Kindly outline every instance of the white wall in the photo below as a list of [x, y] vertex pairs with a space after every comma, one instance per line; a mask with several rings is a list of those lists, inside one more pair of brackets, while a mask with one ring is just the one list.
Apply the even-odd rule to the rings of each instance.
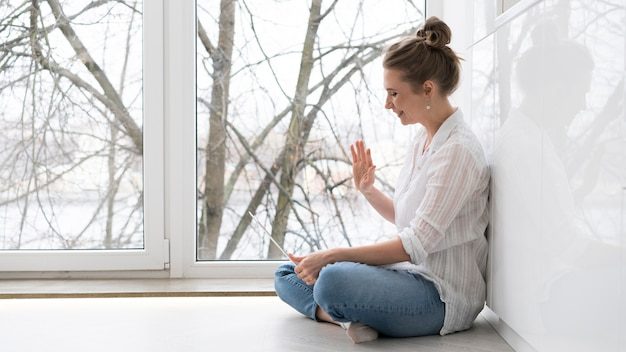
[[478, 0], [461, 6], [459, 1], [447, 1], [443, 15], [455, 33], [472, 31], [468, 52], [472, 60], [465, 67], [465, 94], [470, 96], [470, 122], [481, 139], [493, 165], [492, 210], [489, 238], [490, 246], [488, 306], [527, 343], [525, 348], [541, 352], [570, 351], [626, 351], [626, 217], [626, 126], [623, 81], [625, 75], [626, 15], [624, 0], [591, 1], [579, 0], [523, 0], [501, 16], [497, 16], [496, 0]]

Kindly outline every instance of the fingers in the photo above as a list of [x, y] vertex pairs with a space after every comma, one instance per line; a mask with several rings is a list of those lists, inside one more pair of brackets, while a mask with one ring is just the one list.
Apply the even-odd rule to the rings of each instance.
[[373, 162], [372, 160], [371, 153], [370, 149], [367, 149], [367, 163], [366, 161], [367, 166], [373, 166]]
[[300, 279], [308, 285], [313, 285], [317, 279], [316, 275], [312, 274], [309, 270], [305, 270], [300, 263], [306, 256], [299, 257], [292, 254], [288, 253], [289, 258], [296, 264], [294, 271], [299, 279]]
[[373, 165], [369, 167], [367, 171], [367, 176], [373, 180], [375, 172], [376, 166]]
[[351, 154], [352, 154], [353, 163], [364, 162], [368, 165], [372, 165], [371, 153], [370, 149], [366, 149], [364, 141], [360, 139], [355, 142], [355, 143], [350, 145]]
[[312, 285], [316, 282], [317, 278], [302, 271], [304, 270], [301, 266], [297, 265], [294, 269], [295, 272], [298, 278], [299, 278], [308, 285]]
[[305, 257], [299, 257], [294, 255], [290, 253], [288, 253], [288, 256], [291, 261], [296, 264], [297, 264]]
[[298, 275], [298, 277], [308, 285], [312, 285], [316, 282], [317, 278], [313, 277], [314, 276], [302, 275]]
[[365, 151], [365, 145], [363, 141], [364, 140], [361, 140], [357, 141], [357, 142], [359, 158], [359, 161], [365, 161], [366, 156]]

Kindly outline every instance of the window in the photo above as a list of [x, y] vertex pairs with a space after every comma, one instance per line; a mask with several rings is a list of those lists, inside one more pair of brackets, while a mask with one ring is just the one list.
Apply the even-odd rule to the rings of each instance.
[[[28, 2], [7, 0], [0, 3], [0, 100], [3, 106], [0, 118], [0, 254], [4, 270], [38, 270], [163, 268], [163, 232], [158, 220], [163, 205], [152, 190], [162, 188], [162, 176], [157, 171], [144, 179], [144, 170], [158, 170], [162, 157], [159, 153], [160, 138], [156, 138], [162, 128], [162, 109], [145, 103], [160, 98], [162, 56], [161, 39], [144, 41], [144, 34], [161, 26], [162, 3], [154, 0], [144, 6], [143, 1], [107, 2], [49, 0]], [[144, 56], [157, 58], [154, 62], [144, 63]], [[146, 199], [152, 200], [147, 208], [143, 207]]]
[[[227, 265], [250, 260], [255, 267], [265, 267], [259, 260], [280, 259], [259, 226], [251, 224], [248, 211], [256, 214], [285, 248], [296, 253], [371, 242], [393, 234], [393, 228], [376, 219], [352, 187], [348, 144], [363, 137], [374, 153], [380, 186], [390, 193], [400, 164], [397, 141], [409, 141], [410, 130], [403, 129], [383, 107], [381, 55], [385, 43], [403, 34], [411, 34], [424, 20], [425, 3], [408, 1], [344, 3], [340, 1], [277, 1], [267, 2], [227, 1], [116, 1], [106, 2], [53, 0], [30, 2], [0, 1], [0, 125], [0, 268], [11, 271], [164, 269], [169, 261], [168, 238], [172, 243], [171, 276], [203, 276], [204, 264]], [[235, 23], [229, 30], [225, 22], [228, 8]], [[308, 26], [310, 16], [319, 16], [319, 24]], [[233, 271], [221, 270], [218, 276], [232, 276]]]
[[499, 14], [501, 14], [505, 12], [511, 8], [515, 5], [521, 1], [519, 0], [500, 0], [498, 4], [499, 6]]
[[413, 34], [424, 19], [425, 2], [389, 1], [337, 2], [270, 1], [264, 2], [198, 0], [197, 5], [198, 26], [197, 51], [197, 259], [202, 261], [219, 260], [253, 260], [280, 259], [282, 255], [248, 214], [256, 214], [275, 240], [287, 250], [300, 254], [337, 246], [349, 246], [372, 242], [394, 234], [394, 229], [374, 215], [352, 186], [349, 144], [362, 137], [371, 148], [377, 169], [378, 185], [390, 194], [401, 163], [401, 142], [410, 142], [409, 133], [384, 108], [385, 92], [382, 85], [381, 54], [385, 44], [403, 34]]

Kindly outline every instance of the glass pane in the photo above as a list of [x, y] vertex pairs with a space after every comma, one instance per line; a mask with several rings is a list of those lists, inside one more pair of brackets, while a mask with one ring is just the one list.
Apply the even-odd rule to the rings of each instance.
[[501, 5], [501, 9], [500, 14], [501, 14], [505, 12], [515, 5], [521, 1], [519, 0], [502, 0]]
[[[394, 228], [374, 213], [353, 188], [349, 144], [362, 137], [372, 149], [380, 187], [391, 194], [402, 161], [397, 150], [408, 144], [411, 131], [401, 128], [396, 118], [384, 110], [385, 91], [382, 80], [382, 48], [392, 39], [402, 34], [412, 34], [424, 20], [424, 2], [402, 1], [323, 2], [316, 10], [317, 2], [290, 1], [237, 2], [198, 0], [197, 82], [197, 186], [198, 260], [252, 260], [279, 259], [283, 256], [258, 224], [252, 223], [248, 212], [255, 213], [277, 242], [288, 251], [299, 254], [337, 246], [350, 246], [373, 242], [394, 234]], [[309, 23], [310, 16], [321, 19], [318, 26]]]
[[26, 1], [9, 0], [0, 2], [0, 99], [2, 106], [0, 113], [0, 249], [143, 249], [143, 182], [142, 157], [143, 153], [142, 32], [142, 1], [94, 2], [90, 0], [60, 1]]

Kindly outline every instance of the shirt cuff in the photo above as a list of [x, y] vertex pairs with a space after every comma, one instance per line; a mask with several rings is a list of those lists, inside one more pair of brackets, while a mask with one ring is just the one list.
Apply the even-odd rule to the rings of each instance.
[[411, 259], [411, 262], [416, 265], [422, 263], [428, 255], [424, 248], [422, 244], [417, 237], [414, 231], [409, 227], [407, 227], [398, 235], [402, 243], [404, 249]]

